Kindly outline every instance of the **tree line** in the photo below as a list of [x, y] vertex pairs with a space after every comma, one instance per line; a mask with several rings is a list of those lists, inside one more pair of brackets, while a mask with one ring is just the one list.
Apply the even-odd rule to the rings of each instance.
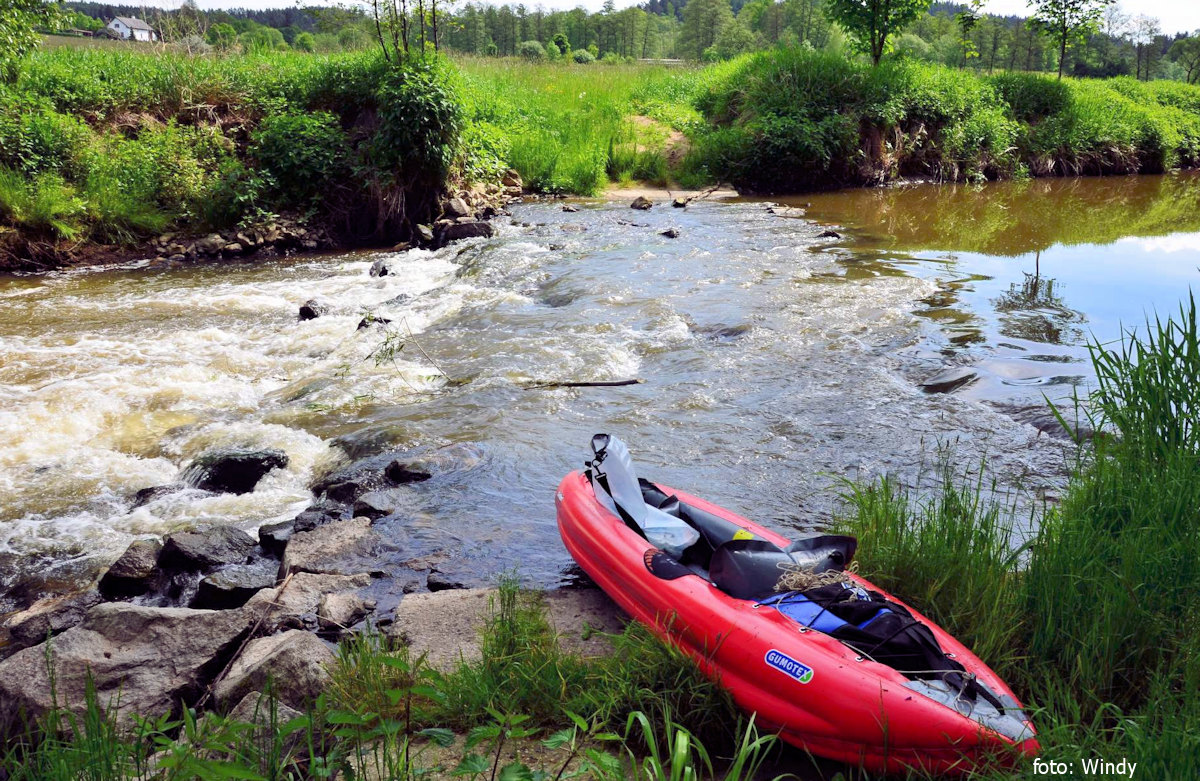
[[[396, 11], [399, 20], [433, 19], [426, 43], [470, 54], [554, 59], [573, 56], [574, 60], [675, 58], [709, 62], [780, 45], [839, 50], [855, 46], [876, 62], [888, 54], [990, 72], [997, 70], [1049, 71], [1067, 75], [1102, 77], [1129, 75], [1141, 79], [1166, 78], [1200, 84], [1200, 34], [1165, 34], [1156, 18], [1126, 10], [1111, 0], [1036, 0], [1031, 18], [984, 13], [984, 0], [972, 0], [967, 4], [921, 0], [647, 0], [641, 5], [620, 9], [610, 0], [596, 13], [582, 8], [548, 11], [538, 5], [469, 3], [453, 6], [415, 1]], [[142, 7], [79, 2], [66, 4], [77, 28], [92, 29], [116, 15], [141, 16], [181, 38], [191, 37], [212, 48], [331, 50], [360, 48], [372, 44], [378, 36], [371, 9], [320, 7], [202, 11], [190, 1], [177, 11], [149, 11]]]

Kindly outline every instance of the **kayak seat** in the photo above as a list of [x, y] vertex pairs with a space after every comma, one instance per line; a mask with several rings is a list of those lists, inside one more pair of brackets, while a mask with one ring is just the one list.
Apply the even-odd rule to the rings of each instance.
[[680, 558], [681, 563], [708, 571], [715, 550], [723, 544], [735, 539], [754, 539], [753, 535], [737, 524], [683, 502], [674, 496], [668, 496], [650, 481], [639, 479], [645, 503], [685, 522], [700, 533], [700, 539], [685, 550]]

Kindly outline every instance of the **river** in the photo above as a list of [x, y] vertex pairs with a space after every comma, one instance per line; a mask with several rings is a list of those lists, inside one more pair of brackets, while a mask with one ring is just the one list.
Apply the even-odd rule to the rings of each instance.
[[[248, 529], [296, 514], [310, 502], [309, 483], [335, 466], [388, 449], [424, 463], [435, 476], [405, 489], [404, 522], [444, 531], [463, 570], [481, 584], [514, 567], [535, 584], [553, 585], [568, 577], [569, 561], [555, 528], [553, 490], [564, 473], [583, 464], [590, 434], [603, 430], [625, 438], [646, 475], [700, 494], [782, 530], [818, 527], [835, 513], [842, 479], [892, 474], [907, 485], [930, 479], [943, 449], [965, 468], [986, 461], [989, 474], [1035, 500], [1061, 483], [1067, 442], [1049, 434], [1044, 394], [1059, 401], [1088, 384], [1087, 339], [1111, 340], [1152, 311], [1173, 312], [1200, 274], [1200, 176], [1173, 176], [1019, 182], [973, 187], [923, 186], [805, 196], [807, 218], [782, 217], [760, 202], [705, 202], [638, 213], [622, 202], [580, 201], [574, 214], [553, 203], [524, 203], [496, 222], [497, 236], [439, 250], [312, 255], [265, 261], [157, 267], [153, 264], [0, 279], [0, 609], [110, 563], [134, 538], [229, 521]], [[242, 496], [179, 491], [132, 508], [138, 489], [175, 482], [192, 457], [225, 445], [286, 450], [291, 462]], [[534, 382], [636, 379], [643, 384], [611, 388], [529, 389]], [[312, 297], [330, 303], [329, 315], [298, 322], [297, 307]], [[357, 328], [367, 313], [392, 322]], [[391, 270], [385, 277], [368, 273], [379, 260]], [[841, 237], [818, 236], [833, 225]]]

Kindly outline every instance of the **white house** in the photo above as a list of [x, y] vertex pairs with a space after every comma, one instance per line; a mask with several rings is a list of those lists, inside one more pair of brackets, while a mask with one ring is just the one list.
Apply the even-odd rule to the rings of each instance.
[[107, 28], [123, 39], [131, 39], [143, 42], [152, 42], [158, 39], [157, 34], [152, 27], [142, 20], [134, 17], [124, 17], [118, 16], [108, 23]]

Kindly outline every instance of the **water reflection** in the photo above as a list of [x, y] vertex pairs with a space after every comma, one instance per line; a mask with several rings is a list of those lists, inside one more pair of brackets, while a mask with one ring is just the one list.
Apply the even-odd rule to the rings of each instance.
[[857, 247], [896, 250], [938, 250], [1014, 257], [1065, 245], [1106, 245], [1131, 236], [1147, 237], [1200, 232], [1200, 174], [1185, 172], [1159, 176], [1134, 176], [1099, 178], [1043, 179], [974, 185], [924, 185], [815, 194], [794, 200], [808, 203], [807, 216], [824, 224], [834, 224], [853, 228]]
[[861, 190], [805, 195], [807, 216], [822, 225], [840, 225], [848, 236], [828, 249], [841, 254], [839, 265], [847, 282], [862, 277], [864, 267], [877, 277], [898, 273], [930, 281], [936, 288], [918, 300], [912, 312], [928, 324], [929, 342], [909, 349], [902, 370], [918, 386], [948, 370], [970, 371], [971, 380], [954, 387], [952, 392], [1011, 410], [1044, 409], [1046, 396], [1061, 401], [1091, 380], [1088, 341], [1111, 342], [1154, 312], [1173, 312], [1189, 287], [1200, 279], [1200, 174], [1192, 172], [1167, 175], [1027, 181], [971, 186], [918, 185], [884, 190]]
[[1067, 306], [1061, 294], [1064, 285], [1040, 273], [1040, 250], [1035, 256], [1035, 269], [1033, 273], [1024, 272], [1022, 281], [1010, 283], [1009, 290], [993, 300], [993, 307], [999, 315], [999, 332], [1007, 337], [1054, 345], [1077, 344], [1083, 339], [1083, 332], [1079, 325], [1086, 317]]

